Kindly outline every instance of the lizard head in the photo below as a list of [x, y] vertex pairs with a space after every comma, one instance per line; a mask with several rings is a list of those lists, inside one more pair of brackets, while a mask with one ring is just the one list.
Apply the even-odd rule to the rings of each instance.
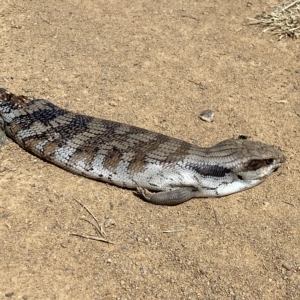
[[222, 182], [216, 189], [216, 195], [222, 196], [241, 191], [251, 188], [261, 183], [281, 166], [285, 160], [283, 153], [278, 148], [259, 142], [242, 139], [228, 139], [212, 147], [217, 150], [224, 162], [223, 166], [227, 171], [228, 180], [224, 178]]
[[279, 168], [285, 160], [283, 153], [277, 148], [260, 142], [256, 142], [248, 140], [239, 140], [235, 140], [237, 144], [241, 150], [240, 164], [237, 165], [232, 169], [236, 174], [239, 179], [247, 182], [256, 181], [261, 182], [268, 176]]
[[228, 162], [230, 173], [233, 178], [231, 182], [219, 187], [218, 192], [221, 195], [229, 194], [233, 192], [237, 192], [251, 188], [261, 183], [270, 175], [274, 172], [284, 163], [285, 159], [284, 155], [278, 148], [259, 142], [241, 139], [224, 140], [227, 148], [230, 144], [232, 156], [236, 158], [232, 162]]

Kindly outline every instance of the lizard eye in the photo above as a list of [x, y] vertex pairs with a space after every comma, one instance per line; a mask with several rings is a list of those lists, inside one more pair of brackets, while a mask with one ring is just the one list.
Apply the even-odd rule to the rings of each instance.
[[254, 159], [250, 161], [247, 167], [249, 171], [250, 170], [253, 171], [258, 169], [262, 167], [264, 164], [265, 166], [265, 161], [263, 160]]
[[253, 171], [254, 171], [264, 166], [273, 164], [274, 160], [275, 159], [269, 158], [271, 159], [266, 159], [262, 160], [254, 159], [249, 162], [248, 167], [247, 165], [248, 170]]

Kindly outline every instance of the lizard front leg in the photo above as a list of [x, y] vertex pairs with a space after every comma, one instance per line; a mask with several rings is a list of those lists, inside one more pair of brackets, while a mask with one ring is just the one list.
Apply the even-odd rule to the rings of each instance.
[[160, 205], [177, 205], [187, 201], [199, 195], [199, 191], [196, 188], [192, 187], [184, 187], [169, 191], [165, 191], [154, 193], [149, 192], [146, 188], [138, 187], [137, 190], [138, 194], [144, 199], [149, 202]]

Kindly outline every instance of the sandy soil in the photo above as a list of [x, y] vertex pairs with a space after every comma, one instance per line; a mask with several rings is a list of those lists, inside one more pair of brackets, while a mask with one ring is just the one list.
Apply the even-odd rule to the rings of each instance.
[[[206, 146], [212, 145], [224, 139], [241, 135], [279, 146], [288, 158], [286, 164], [263, 184], [251, 190], [218, 199], [196, 199], [175, 207], [162, 207], [145, 203], [129, 191], [74, 175], [36, 158], [9, 141], [0, 150], [0, 299], [27, 299], [300, 299], [300, 213], [299, 157], [300, 87], [300, 40], [281, 40], [268, 34], [260, 34], [259, 28], [244, 26], [245, 18], [254, 16], [279, 4], [276, 0], [230, 1], [132, 1], [124, 0], [106, 1], [92, 0], [38, 1], [2, 0], [0, 11], [0, 63], [0, 85], [14, 93], [46, 98], [61, 106], [78, 112], [132, 124]], [[74, 199], [84, 203], [106, 226], [107, 237], [114, 245], [72, 236], [71, 232], [95, 234], [91, 225], [79, 218], [91, 218]], [[197, 116], [205, 109], [213, 109], [216, 115], [214, 123], [205, 123]]]

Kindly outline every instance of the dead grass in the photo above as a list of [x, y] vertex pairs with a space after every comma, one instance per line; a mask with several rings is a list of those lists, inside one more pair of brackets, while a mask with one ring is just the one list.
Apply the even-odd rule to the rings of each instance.
[[264, 12], [255, 18], [248, 18], [248, 25], [258, 25], [264, 28], [263, 33], [267, 31], [271, 31], [273, 35], [277, 35], [279, 40], [289, 37], [294, 38], [298, 38], [300, 35], [300, 0], [298, 0], [286, 5], [281, 6], [283, 7], [277, 7], [274, 11], [270, 13]]

